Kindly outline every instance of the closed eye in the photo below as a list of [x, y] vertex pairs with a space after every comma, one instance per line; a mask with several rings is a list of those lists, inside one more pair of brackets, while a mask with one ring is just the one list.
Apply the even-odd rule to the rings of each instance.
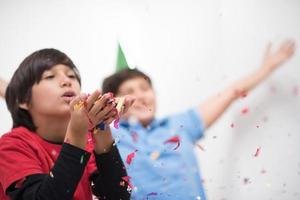
[[53, 79], [54, 77], [54, 75], [47, 75], [49, 76], [45, 76], [44, 79]]
[[74, 75], [68, 75], [69, 78], [74, 79], [77, 77]]

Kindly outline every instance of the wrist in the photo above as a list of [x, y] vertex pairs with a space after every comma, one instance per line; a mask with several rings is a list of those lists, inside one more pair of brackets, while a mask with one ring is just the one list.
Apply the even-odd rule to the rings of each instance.
[[111, 133], [109, 126], [105, 130], [95, 129], [93, 132], [93, 136], [95, 140], [95, 147], [94, 149], [97, 154], [99, 154], [106, 153], [110, 151], [112, 146], [114, 142], [114, 140]]
[[85, 150], [86, 145], [87, 143], [87, 139], [86, 134], [77, 134], [77, 133], [70, 130], [67, 130], [66, 137], [65, 135], [65, 140], [64, 140], [65, 142], [75, 146], [84, 150]]

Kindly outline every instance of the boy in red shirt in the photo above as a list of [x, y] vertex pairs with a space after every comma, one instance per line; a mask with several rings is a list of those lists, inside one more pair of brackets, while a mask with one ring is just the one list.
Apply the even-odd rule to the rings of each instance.
[[[3, 135], [0, 140], [0, 199], [35, 199], [68, 200], [66, 199], [85, 200], [92, 199], [92, 193], [101, 199], [129, 199], [130, 195], [127, 188], [128, 183], [120, 185], [123, 177], [127, 176], [125, 169], [117, 148], [114, 143], [109, 126], [107, 126], [120, 115], [116, 109], [116, 101], [111, 94], [101, 95], [98, 89], [89, 96], [80, 93], [81, 82], [78, 70], [69, 57], [56, 49], [42, 49], [28, 56], [20, 65], [14, 74], [6, 90], [6, 102], [13, 120], [13, 129], [8, 133]], [[131, 96], [125, 96], [125, 108], [129, 107], [134, 100]], [[98, 124], [103, 124], [99, 129]]]

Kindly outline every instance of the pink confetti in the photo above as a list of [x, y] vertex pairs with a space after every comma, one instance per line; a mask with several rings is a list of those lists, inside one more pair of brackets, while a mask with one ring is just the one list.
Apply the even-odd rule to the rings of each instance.
[[270, 92], [274, 94], [277, 92], [277, 88], [275, 86], [271, 86], [270, 88]]
[[165, 141], [164, 144], [171, 143], [177, 143], [177, 146], [173, 149], [175, 150], [179, 148], [180, 144], [180, 140], [179, 136], [175, 136]]
[[250, 110], [246, 107], [242, 109], [241, 112], [243, 114], [247, 114], [249, 111]]
[[138, 133], [137, 133], [133, 131], [132, 131], [130, 135], [131, 135], [133, 142], [136, 142], [134, 143], [138, 142], [139, 137]]
[[292, 92], [294, 96], [298, 96], [299, 94], [299, 90], [298, 86], [294, 86], [293, 91]]
[[122, 177], [122, 180], [124, 180], [132, 190], [134, 187], [131, 183], [130, 181], [131, 177], [129, 176], [126, 176]]
[[262, 120], [264, 121], [262, 122], [267, 122], [269, 120], [268, 116], [264, 116]]
[[258, 149], [257, 147], [256, 154], [255, 152], [254, 157], [259, 157], [257, 156], [261, 153], [260, 152], [261, 147], [259, 147]]
[[123, 187], [125, 186], [125, 181], [120, 181], [120, 186], [124, 186]]
[[233, 128], [234, 128], [235, 124], [233, 123], [231, 123], [230, 127]]
[[119, 129], [119, 118], [118, 118], [114, 120], [114, 128]]
[[203, 151], [205, 151], [205, 149], [202, 145], [198, 144], [196, 144], [197, 148], [198, 146], [200, 150], [201, 149]]
[[265, 174], [266, 172], [265, 168], [264, 170], [263, 168], [261, 171], [261, 174]]
[[135, 150], [135, 151], [129, 154], [128, 155], [126, 161], [127, 164], [130, 165], [132, 161], [132, 160], [135, 156], [135, 152], [139, 151], [137, 150]]

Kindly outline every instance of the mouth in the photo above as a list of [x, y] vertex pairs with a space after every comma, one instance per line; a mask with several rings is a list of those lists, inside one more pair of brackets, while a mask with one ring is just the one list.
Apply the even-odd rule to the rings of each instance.
[[76, 93], [72, 91], [68, 91], [62, 94], [64, 95], [60, 96], [66, 101], [69, 102], [73, 100], [75, 98], [76, 94]]

